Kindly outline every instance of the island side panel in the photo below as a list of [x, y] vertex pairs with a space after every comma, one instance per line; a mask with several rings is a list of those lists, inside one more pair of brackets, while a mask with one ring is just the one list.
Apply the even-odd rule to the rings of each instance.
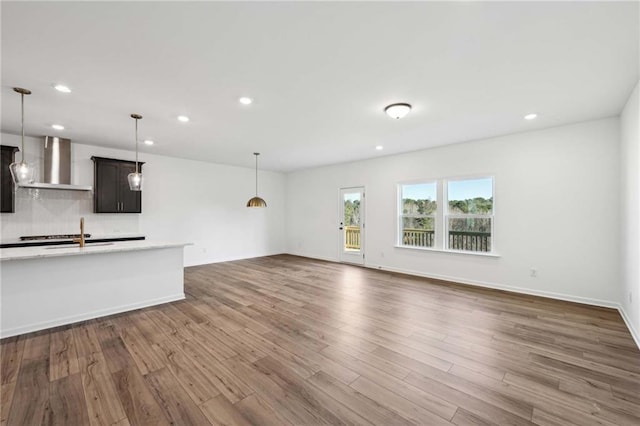
[[128, 251], [124, 252], [96, 253], [80, 256], [66, 256], [2, 261], [0, 274], [1, 281], [0, 290], [1, 310], [0, 337], [6, 337], [159, 304], [184, 299], [183, 246], [166, 248]]

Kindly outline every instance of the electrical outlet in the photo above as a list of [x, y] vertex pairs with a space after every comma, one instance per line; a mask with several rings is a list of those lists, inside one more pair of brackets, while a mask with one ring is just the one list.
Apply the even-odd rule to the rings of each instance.
[[536, 277], [538, 276], [538, 272], [536, 268], [531, 268], [530, 272], [530, 276], [535, 278]]
[[384, 251], [382, 251], [380, 255], [381, 258], [384, 258], [385, 256]]

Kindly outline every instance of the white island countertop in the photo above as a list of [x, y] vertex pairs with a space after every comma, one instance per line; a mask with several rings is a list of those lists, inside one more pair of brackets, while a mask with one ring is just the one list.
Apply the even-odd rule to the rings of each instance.
[[191, 245], [193, 243], [156, 241], [151, 240], [138, 240], [134, 241], [122, 241], [99, 243], [88, 243], [82, 249], [77, 245], [43, 246], [35, 247], [26, 247], [6, 248], [0, 249], [0, 261], [18, 260], [70, 256], [97, 254], [167, 248]]
[[156, 305], [184, 299], [184, 247], [187, 243], [160, 241], [136, 240], [89, 244], [82, 248], [74, 245], [4, 248], [0, 250], [0, 273], [2, 281], [2, 296], [0, 302], [0, 337], [3, 338]]

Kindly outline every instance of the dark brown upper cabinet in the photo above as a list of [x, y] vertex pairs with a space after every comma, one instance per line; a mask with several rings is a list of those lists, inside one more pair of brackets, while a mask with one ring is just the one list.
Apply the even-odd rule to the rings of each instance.
[[[141, 191], [130, 191], [127, 176], [136, 170], [135, 162], [94, 156], [90, 158], [94, 161], [94, 213], [141, 213]], [[142, 162], [138, 162], [140, 172], [142, 172]]]
[[15, 160], [15, 153], [20, 149], [12, 146], [0, 145], [0, 164], [1, 168], [0, 177], [0, 196], [1, 200], [0, 205], [0, 212], [5, 213], [15, 213], [15, 208], [14, 185], [9, 167]]

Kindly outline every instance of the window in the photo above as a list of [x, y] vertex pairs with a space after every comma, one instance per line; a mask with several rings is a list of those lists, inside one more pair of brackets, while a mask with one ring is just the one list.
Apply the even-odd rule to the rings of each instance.
[[446, 232], [446, 248], [452, 250], [458, 250], [480, 252], [492, 252], [493, 218], [493, 178], [479, 178], [477, 179], [451, 180], [446, 183], [447, 209], [445, 220]]
[[[482, 252], [489, 253], [493, 251], [493, 238], [494, 216], [493, 177], [476, 177], [461, 179], [441, 179], [433, 181], [400, 184], [398, 188], [399, 192], [398, 215], [398, 245], [404, 247], [471, 252]], [[443, 202], [438, 202], [439, 197]]]
[[404, 246], [421, 247], [433, 247], [435, 239], [435, 218], [437, 210], [437, 186], [436, 182], [426, 182], [428, 183], [405, 184], [400, 185], [399, 243]]

